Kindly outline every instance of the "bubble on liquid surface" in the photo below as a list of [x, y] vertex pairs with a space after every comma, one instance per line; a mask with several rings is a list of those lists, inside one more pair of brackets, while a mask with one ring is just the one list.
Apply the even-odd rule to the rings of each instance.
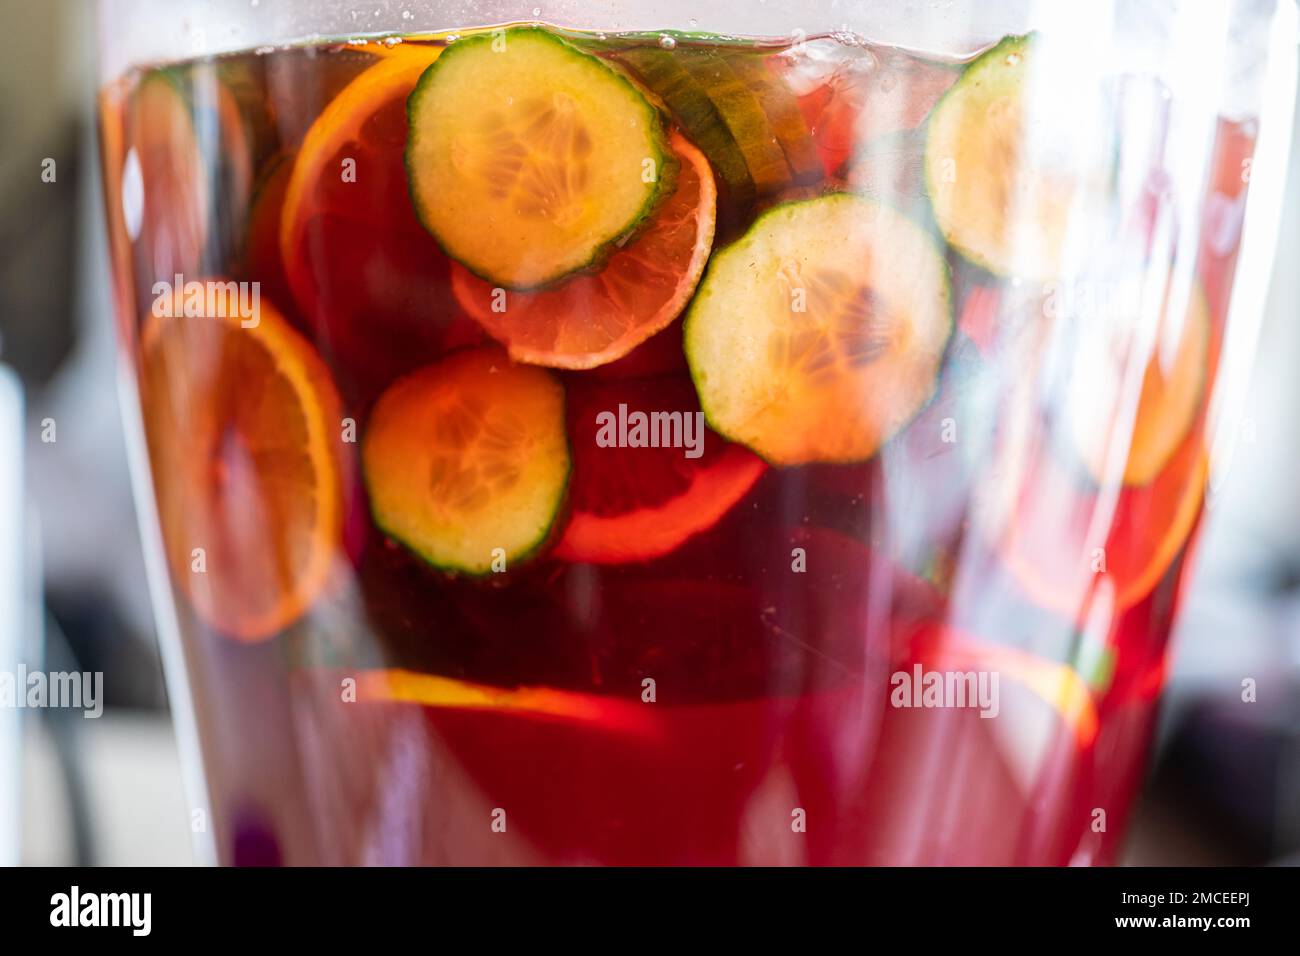
[[673, 37], [665, 34], [660, 36], [659, 41], [659, 45], [664, 49], [671, 50], [675, 49], [677, 42]]
[[798, 46], [783, 51], [781, 55], [788, 67], [784, 72], [785, 83], [796, 96], [808, 95], [825, 86], [840, 87], [857, 85], [875, 70], [876, 62], [872, 53], [863, 47], [848, 47], [830, 38], [817, 38], [804, 41]]

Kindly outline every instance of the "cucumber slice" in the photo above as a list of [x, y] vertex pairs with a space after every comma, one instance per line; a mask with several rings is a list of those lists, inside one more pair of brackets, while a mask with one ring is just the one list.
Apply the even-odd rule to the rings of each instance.
[[661, 98], [690, 138], [704, 152], [726, 185], [731, 204], [744, 207], [758, 196], [772, 195], [791, 185], [809, 184], [822, 178], [822, 168], [816, 145], [793, 95], [767, 67], [758, 53], [740, 49], [698, 48], [681, 41], [671, 50], [658, 45], [608, 49], [608, 55], [634, 73], [649, 90]]
[[727, 64], [753, 94], [762, 110], [783, 153], [789, 170], [790, 181], [796, 185], [809, 185], [824, 178], [824, 169], [813, 137], [796, 98], [780, 77], [773, 72], [759, 54], [734, 54], [726, 57]]
[[769, 194], [790, 183], [792, 176], [781, 147], [757, 97], [744, 83], [726, 59], [710, 50], [680, 48], [671, 52], [655, 47], [662, 53], [676, 58], [692, 78], [706, 93], [725, 122], [744, 158], [758, 195]]
[[975, 60], [936, 105], [928, 123], [925, 165], [926, 185], [942, 235], [966, 258], [996, 275], [1048, 280], [1057, 276], [1075, 208], [1091, 215], [1104, 206], [1104, 197], [1098, 190], [1106, 174], [1086, 171], [1088, 157], [1067, 155], [1070, 151], [1057, 147], [1055, 156], [1038, 155], [1054, 137], [1035, 127], [1038, 111], [1031, 111], [1028, 86], [1036, 55], [1035, 35], [1008, 36]]
[[513, 289], [535, 288], [599, 262], [643, 221], [672, 190], [676, 166], [659, 113], [624, 76], [599, 59], [540, 29], [521, 27], [456, 41], [424, 72], [408, 101], [409, 130], [406, 161], [411, 194], [419, 220], [453, 257], [488, 281]]
[[716, 255], [685, 319], [684, 348], [705, 416], [714, 430], [778, 465], [865, 460], [906, 423], [933, 394], [942, 357], [953, 326], [948, 268], [930, 236], [899, 212], [862, 197], [837, 193], [776, 206], [764, 213], [742, 238]]
[[503, 554], [509, 566], [532, 555], [546, 540], [563, 503], [571, 465], [566, 437], [563, 387], [551, 373], [539, 368], [513, 364], [501, 349], [489, 347], [458, 351], [394, 383], [376, 402], [363, 443], [362, 462], [374, 521], [386, 533], [437, 569], [474, 575], [488, 574]]
[[663, 101], [687, 135], [707, 157], [725, 186], [730, 201], [737, 206], [749, 206], [755, 198], [755, 184], [746, 157], [738, 144], [730, 123], [703, 87], [672, 53], [656, 46], [621, 49], [610, 54], [616, 62], [626, 67]]

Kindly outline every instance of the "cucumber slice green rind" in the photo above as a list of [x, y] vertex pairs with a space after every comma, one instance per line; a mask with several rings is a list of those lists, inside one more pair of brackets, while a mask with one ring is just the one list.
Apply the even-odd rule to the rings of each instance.
[[745, 206], [757, 197], [774, 194], [789, 186], [810, 184], [823, 178], [820, 158], [794, 97], [771, 75], [752, 46], [738, 43], [722, 50], [685, 45], [667, 49], [657, 45], [608, 50], [611, 57], [635, 72], [652, 92], [661, 97], [691, 139], [699, 145], [719, 173], [736, 205]]
[[728, 59], [712, 51], [693, 49], [679, 49], [667, 55], [676, 57], [714, 103], [742, 154], [759, 195], [768, 194], [790, 183], [792, 176], [784, 154], [760, 102], [731, 66]]
[[[744, 236], [714, 255], [683, 323], [684, 350], [706, 421], [714, 431], [733, 442], [745, 445], [771, 465], [781, 467], [815, 462], [850, 463], [867, 460], [908, 425], [933, 397], [954, 325], [951, 278], [935, 237], [897, 210], [853, 194], [836, 192], [774, 205], [759, 216]], [[921, 330], [927, 340], [918, 355], [925, 377], [922, 390], [887, 412], [876, 433], [860, 440], [832, 441], [792, 452], [781, 436], [755, 436], [736, 416], [736, 401], [726, 380], [762, 379], [764, 342], [759, 340], [763, 327], [751, 328], [762, 307], [748, 308], [746, 298], [777, 271], [762, 261], [769, 232], [807, 227], [795, 221], [803, 215], [815, 219], [820, 211], [831, 211], [849, 202], [857, 207], [848, 211], [867, 222], [885, 219], [900, 247], [909, 245], [929, 261], [913, 258], [914, 269], [896, 271], [910, 279], [928, 270], [934, 284], [916, 291], [930, 298], [927, 315], [936, 320], [932, 327]], [[844, 249], [835, 243], [835, 237], [812, 229], [804, 246], [803, 261], [812, 266]], [[829, 415], [799, 422], [795, 430], [832, 432], [845, 426], [840, 417]], [[881, 234], [872, 239], [888, 255], [891, 243]], [[712, 361], [706, 352], [729, 356], [726, 362]], [[818, 249], [817, 242], [833, 244]]]
[[754, 95], [769, 123], [786, 160], [791, 181], [796, 185], [808, 185], [823, 179], [823, 166], [818, 150], [795, 97], [777, 76], [772, 74], [758, 54], [731, 54], [723, 57], [728, 66]]
[[[514, 27], [501, 32], [477, 34], [451, 44], [422, 74], [407, 101], [408, 137], [405, 159], [409, 192], [417, 218], [448, 255], [485, 280], [509, 289], [526, 290], [549, 285], [575, 272], [598, 268], [612, 251], [627, 241], [674, 190], [677, 166], [660, 113], [629, 78], [597, 56], [580, 49], [552, 33], [535, 27]], [[431, 130], [446, 126], [454, 116], [471, 114], [472, 104], [439, 102], [437, 83], [473, 56], [492, 57], [495, 44], [504, 40], [505, 45], [540, 42], [549, 48], [546, 54], [568, 57], [592, 71], [582, 85], [589, 91], [601, 86], [610, 93], [611, 102], [620, 98], [633, 109], [626, 122], [644, 130], [648, 140], [645, 160], [653, 161], [657, 173], [653, 182], [645, 184], [644, 198], [618, 226], [572, 240], [587, 242], [581, 252], [561, 252], [541, 240], [527, 246], [530, 258], [550, 251], [556, 261], [516, 271], [484, 260], [483, 253], [500, 246], [500, 232], [478, 218], [471, 222], [453, 217], [451, 222], [437, 222], [449, 184], [431, 183], [422, 168], [421, 154]], [[452, 229], [476, 232], [485, 249], [474, 248], [464, 235], [451, 236]], [[626, 136], [626, 129], [604, 131], [611, 142]], [[543, 83], [552, 69], [541, 69], [538, 77]]]
[[[563, 35], [572, 42], [594, 50], [616, 52], [633, 43], [641, 45], [657, 46], [670, 39], [674, 48], [688, 46], [751, 50], [762, 47], [756, 41], [708, 31], [684, 31], [667, 29], [659, 31], [633, 31], [600, 36], [573, 31], [562, 31]], [[771, 48], [779, 50], [785, 48], [789, 41], [778, 39], [767, 43]]]
[[755, 184], [745, 157], [722, 113], [695, 77], [682, 66], [673, 53], [656, 46], [625, 48], [612, 52], [613, 59], [633, 72], [655, 95], [659, 96], [681, 125], [687, 136], [701, 149], [726, 185], [731, 200], [741, 206], [751, 204], [755, 195]]
[[1035, 33], [1019, 35], [1008, 35], [967, 65], [960, 76], [935, 104], [925, 125], [926, 141], [924, 168], [925, 187], [936, 221], [945, 240], [968, 261], [994, 276], [1006, 276], [1010, 271], [997, 253], [960, 238], [957, 233], [965, 233], [965, 226], [954, 221], [954, 215], [938, 197], [942, 194], [939, 184], [943, 160], [954, 159], [960, 168], [959, 145], [945, 135], [944, 122], [949, 113], [961, 111], [972, 96], [980, 93], [990, 80], [998, 78], [991, 72], [999, 60], [1013, 54], [1025, 55], [1034, 42]]

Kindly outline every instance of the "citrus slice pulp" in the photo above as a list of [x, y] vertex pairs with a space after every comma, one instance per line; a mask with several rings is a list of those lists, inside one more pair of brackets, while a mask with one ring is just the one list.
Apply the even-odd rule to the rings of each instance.
[[249, 642], [271, 636], [299, 617], [322, 590], [338, 549], [341, 530], [340, 446], [335, 441], [341, 417], [339, 399], [322, 362], [302, 337], [265, 301], [256, 325], [244, 328], [238, 317], [148, 317], [141, 342], [140, 393], [166, 555], [174, 578], [201, 617], [215, 629]]

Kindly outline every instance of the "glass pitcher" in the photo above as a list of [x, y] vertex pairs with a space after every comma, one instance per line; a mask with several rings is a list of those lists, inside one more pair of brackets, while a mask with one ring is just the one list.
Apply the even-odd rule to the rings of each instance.
[[1113, 861], [1142, 776], [1179, 601], [1217, 451], [1249, 364], [1274, 237], [1296, 75], [1296, 10], [1291, 0], [1224, 3], [828, 3], [188, 2], [101, 1], [101, 136], [125, 411], [164, 656], [203, 856], [227, 864], [1105, 864]]

